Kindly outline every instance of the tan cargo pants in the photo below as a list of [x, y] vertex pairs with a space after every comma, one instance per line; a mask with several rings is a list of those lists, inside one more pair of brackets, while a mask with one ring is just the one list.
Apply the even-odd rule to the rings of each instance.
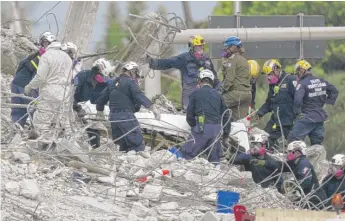
[[223, 94], [223, 97], [224, 101], [228, 108], [232, 110], [232, 121], [236, 121], [242, 119], [248, 115], [248, 110], [249, 106], [251, 103], [252, 96], [251, 91], [230, 91], [227, 93]]

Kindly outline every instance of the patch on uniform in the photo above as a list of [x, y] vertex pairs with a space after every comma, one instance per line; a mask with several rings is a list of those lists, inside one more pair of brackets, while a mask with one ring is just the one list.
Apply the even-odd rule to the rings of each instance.
[[229, 68], [231, 68], [232, 64], [230, 63], [228, 63], [227, 66]]
[[296, 90], [299, 90], [301, 85], [299, 83], [296, 87]]
[[305, 175], [309, 172], [309, 168], [307, 167], [306, 166], [303, 170], [304, 175]]
[[287, 84], [281, 84], [280, 88], [287, 88]]
[[297, 85], [297, 81], [292, 81], [292, 82], [295, 88]]

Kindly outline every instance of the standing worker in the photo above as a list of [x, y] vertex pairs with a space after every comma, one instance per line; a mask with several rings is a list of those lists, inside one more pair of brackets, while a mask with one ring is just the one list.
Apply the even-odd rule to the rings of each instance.
[[334, 194], [339, 193], [344, 197], [345, 197], [345, 172], [343, 167], [345, 166], [345, 155], [343, 154], [337, 154], [332, 157], [331, 162], [330, 169], [329, 167], [328, 175], [323, 179], [322, 186], [329, 200], [328, 204], [331, 205], [331, 201]]
[[[224, 127], [223, 132], [223, 139], [229, 139], [230, 127], [229, 114], [226, 106], [220, 94], [213, 88], [214, 80], [214, 76], [211, 70], [206, 69], [200, 72], [198, 81], [200, 88], [196, 90], [190, 95], [186, 119], [192, 130], [192, 135], [188, 140], [181, 148], [181, 152], [186, 159], [192, 159], [208, 148], [209, 157], [208, 160], [215, 164], [219, 164], [222, 153], [219, 134], [221, 133], [221, 124], [223, 121]], [[196, 141], [190, 140], [194, 138]]]
[[210, 58], [205, 54], [204, 49], [205, 42], [202, 36], [198, 35], [194, 35], [189, 38], [188, 45], [189, 51], [173, 57], [166, 59], [154, 59], [147, 55], [146, 60], [149, 64], [149, 67], [155, 70], [164, 70], [172, 68], [175, 68], [180, 70], [182, 77], [182, 107], [185, 111], [189, 102], [189, 95], [196, 89], [197, 85], [198, 77], [201, 70], [207, 69], [211, 70], [215, 77], [215, 87], [219, 87], [220, 83], [217, 77], [217, 73], [214, 68], [214, 66]]
[[39, 89], [40, 99], [38, 100], [37, 109], [34, 114], [33, 121], [33, 126], [42, 132], [48, 132], [56, 126], [60, 126], [64, 130], [66, 134], [70, 133], [71, 129], [69, 120], [70, 116], [70, 104], [73, 88], [71, 83], [72, 81], [72, 60], [65, 52], [61, 50], [61, 43], [54, 41], [47, 47], [47, 51], [43, 54], [40, 60], [40, 65], [38, 66], [37, 73], [30, 83], [24, 88], [25, 94], [31, 94], [33, 89]]
[[256, 91], [256, 82], [260, 72], [260, 67], [257, 61], [253, 60], [248, 60], [249, 67], [249, 71], [250, 81], [252, 88], [252, 94], [251, 107], [254, 111], [256, 109], [255, 105]]
[[243, 55], [242, 41], [238, 37], [232, 36], [227, 38], [224, 43], [225, 49], [221, 56], [223, 56], [222, 61], [223, 87], [222, 95], [226, 104], [232, 111], [232, 121], [236, 121], [242, 119], [248, 115], [248, 108], [252, 101], [251, 89], [252, 90], [249, 73], [249, 67], [247, 59]]
[[328, 117], [323, 108], [325, 104], [334, 105], [338, 96], [338, 91], [334, 85], [321, 78], [314, 76], [311, 71], [312, 67], [306, 60], [299, 60], [295, 66], [295, 71], [297, 74], [299, 79], [299, 83], [296, 88], [296, 92], [294, 98], [294, 102], [293, 111], [297, 118], [292, 130], [288, 137], [288, 143], [297, 140], [304, 140], [306, 136], [309, 136], [311, 145], [321, 144], [324, 138], [324, 122]]
[[[40, 36], [39, 40], [40, 50], [30, 55], [26, 58], [20, 62], [14, 78], [11, 83], [11, 92], [17, 94], [24, 94], [24, 87], [27, 86], [36, 74], [38, 67], [40, 59], [49, 44], [56, 40], [56, 37], [50, 32], [45, 32]], [[23, 127], [28, 117], [27, 110], [26, 108], [11, 108], [11, 115], [12, 121], [17, 123]], [[12, 97], [10, 101], [14, 104], [28, 104], [29, 100], [19, 97]], [[38, 97], [38, 91], [33, 91], [33, 97]]]
[[[283, 131], [283, 135], [286, 139], [292, 127], [295, 116], [293, 112], [293, 102], [295, 91], [295, 86], [297, 85], [297, 81], [296, 76], [287, 74], [286, 72], [282, 71], [280, 63], [277, 60], [271, 59], [264, 63], [263, 67], [263, 71], [267, 78], [269, 85], [269, 89], [266, 101], [256, 113], [256, 118], [259, 119], [263, 117], [266, 113], [272, 112], [271, 117], [264, 129], [269, 135], [269, 149], [272, 150], [278, 139], [282, 136], [281, 131]], [[279, 127], [281, 122], [282, 128]]]
[[137, 83], [139, 78], [142, 78], [138, 65], [134, 62], [128, 62], [124, 64], [122, 71], [123, 73], [118, 77], [104, 90], [96, 101], [97, 114], [100, 118], [103, 117], [104, 105], [109, 102], [109, 107], [110, 111], [109, 118], [111, 122], [113, 140], [118, 140], [114, 142], [120, 146], [120, 151], [124, 151], [128, 152], [132, 150], [136, 151], [136, 152], [144, 150], [144, 141], [139, 123], [135, 117], [134, 113], [139, 111], [142, 104], [146, 108], [151, 110], [154, 114], [156, 119], [160, 119], [160, 113], [158, 109], [143, 93], [140, 89]]
[[[76, 111], [78, 117], [81, 118], [85, 117], [86, 111], [77, 103], [81, 102], [90, 101], [91, 104], [96, 104], [96, 100], [100, 95], [103, 90], [107, 87], [109, 78], [108, 77], [112, 70], [112, 66], [109, 61], [108, 61], [103, 58], [100, 58], [94, 62], [91, 70], [84, 70], [78, 73], [74, 79], [74, 84], [76, 88], [74, 95], [73, 110]], [[95, 136], [95, 138], [90, 141], [90, 145], [94, 148], [100, 147], [100, 131], [91, 127], [86, 130], [88, 133], [89, 138]]]

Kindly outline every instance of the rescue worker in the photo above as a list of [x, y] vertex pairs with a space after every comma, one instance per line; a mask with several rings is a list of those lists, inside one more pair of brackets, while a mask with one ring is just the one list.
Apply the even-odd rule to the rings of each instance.
[[256, 82], [260, 72], [260, 67], [257, 61], [253, 60], [248, 60], [249, 68], [249, 73], [251, 84], [251, 90], [252, 98], [251, 103], [251, 107], [254, 111], [256, 109], [255, 105], [256, 91]]
[[62, 129], [68, 135], [71, 131], [69, 120], [70, 116], [70, 104], [72, 93], [72, 73], [71, 75], [72, 67], [72, 60], [67, 54], [61, 50], [61, 42], [53, 41], [46, 49], [46, 51], [40, 60], [40, 65], [38, 66], [37, 73], [30, 83], [23, 89], [26, 94], [31, 94], [32, 90], [39, 88], [40, 98], [38, 101], [37, 108], [33, 117], [33, 124], [37, 132], [43, 133], [48, 132], [52, 129], [52, 125]]
[[[39, 63], [41, 57], [45, 51], [46, 47], [52, 42], [56, 40], [56, 36], [49, 32], [45, 32], [40, 36], [39, 41], [40, 49], [36, 52], [28, 56], [28, 57], [21, 61], [17, 69], [16, 74], [14, 78], [11, 83], [11, 92], [17, 94], [24, 94], [24, 87], [29, 84], [29, 83], [33, 78], [36, 74]], [[26, 108], [11, 108], [11, 115], [12, 121], [17, 123], [23, 127], [28, 117], [27, 110]], [[10, 101], [14, 104], [28, 104], [30, 101], [26, 99], [19, 97], [12, 97]], [[36, 98], [38, 97], [38, 91], [33, 91], [33, 97]]]
[[140, 126], [134, 114], [140, 110], [141, 105], [150, 110], [154, 113], [156, 119], [160, 119], [160, 113], [157, 107], [143, 94], [138, 85], [139, 78], [143, 78], [141, 71], [136, 63], [131, 61], [124, 64], [121, 75], [115, 79], [113, 83], [111, 84], [104, 90], [96, 101], [96, 107], [98, 116], [103, 117], [104, 106], [109, 100], [109, 107], [110, 111], [109, 118], [111, 122], [112, 132], [112, 138], [117, 141], [114, 142], [120, 146], [120, 151], [124, 151], [128, 152], [132, 150], [136, 151], [136, 152], [144, 150], [144, 144]]
[[81, 70], [81, 63], [75, 58], [77, 58], [78, 50], [77, 46], [75, 44], [71, 42], [67, 42], [67, 43], [62, 44], [61, 49], [62, 50], [66, 52], [69, 55], [73, 62], [73, 79], [76, 75], [76, 74], [80, 72]]
[[[259, 120], [266, 114], [270, 112], [272, 113], [271, 117], [264, 129], [269, 135], [269, 144], [268, 148], [272, 150], [278, 139], [282, 136], [281, 131], [283, 131], [283, 135], [286, 139], [292, 127], [295, 117], [293, 113], [293, 101], [294, 97], [295, 89], [297, 82], [296, 76], [287, 74], [286, 72], [282, 71], [280, 63], [277, 60], [271, 59], [264, 63], [263, 68], [263, 72], [267, 77], [269, 85], [269, 89], [266, 101], [259, 109], [256, 113], [255, 117]], [[282, 127], [281, 129], [278, 118], [278, 113]]]
[[[100, 58], [93, 63], [93, 67], [89, 70], [84, 70], [78, 73], [74, 79], [74, 84], [76, 88], [74, 93], [73, 110], [76, 111], [78, 117], [81, 118], [85, 117], [86, 112], [79, 103], [80, 102], [90, 101], [91, 104], [96, 104], [96, 100], [100, 95], [103, 90], [107, 87], [110, 80], [109, 75], [112, 69], [112, 66], [109, 61], [105, 60], [104, 58]], [[94, 136], [96, 137], [90, 141], [90, 145], [94, 148], [100, 147], [100, 131], [91, 127], [86, 129], [90, 138]]]
[[324, 138], [324, 121], [328, 118], [327, 114], [323, 108], [325, 104], [334, 105], [338, 96], [338, 91], [334, 85], [319, 77], [313, 76], [311, 71], [312, 67], [306, 60], [301, 60], [296, 63], [295, 68], [299, 80], [294, 98], [293, 112], [297, 117], [296, 121], [288, 137], [288, 143], [297, 140], [304, 140], [306, 136], [309, 136], [311, 145], [321, 144]]
[[[328, 200], [328, 205], [331, 205], [331, 201], [334, 194], [339, 193], [344, 197], [345, 195], [345, 172], [343, 167], [345, 166], [345, 155], [343, 154], [337, 154], [332, 157], [331, 162], [330, 169], [329, 167], [328, 175], [323, 179], [322, 183], [322, 187], [326, 194], [329, 201]], [[345, 204], [344, 207], [345, 209]]]
[[275, 185], [280, 193], [283, 193], [283, 177], [279, 174], [281, 167], [277, 161], [267, 154], [267, 149], [266, 149], [268, 142], [268, 138], [261, 134], [253, 134], [250, 138], [250, 143], [251, 147], [249, 153], [243, 153], [238, 151], [236, 156], [234, 160], [234, 165], [243, 165], [246, 171], [250, 171], [252, 174], [253, 181], [258, 184], [260, 183], [261, 187], [266, 188]]
[[[219, 134], [221, 133], [221, 121], [224, 125], [223, 132], [223, 139], [229, 138], [230, 130], [229, 113], [225, 104], [220, 94], [213, 88], [215, 79], [213, 72], [211, 70], [205, 69], [200, 72], [198, 82], [200, 88], [196, 90], [190, 95], [186, 119], [192, 130], [192, 136], [190, 136], [188, 140], [181, 148], [181, 152], [186, 159], [192, 159], [208, 148], [207, 152], [209, 157], [208, 161], [217, 165], [219, 164], [222, 153]], [[222, 120], [223, 113], [224, 116]]]
[[[312, 209], [318, 208], [321, 209], [326, 205], [325, 201], [327, 197], [326, 198], [326, 194], [322, 188], [320, 188], [319, 182], [313, 166], [306, 157], [306, 151], [305, 153], [306, 145], [304, 141], [294, 141], [289, 144], [287, 148], [287, 162], [280, 162], [279, 168], [283, 167], [282, 170], [284, 172], [292, 172], [296, 178], [296, 183], [298, 182], [303, 192], [298, 192], [302, 196], [306, 195], [310, 193], [311, 195], [308, 201], [313, 204]], [[285, 188], [286, 193], [288, 196], [290, 191]], [[295, 201], [300, 200], [299, 198]]]
[[182, 108], [186, 111], [189, 101], [189, 95], [195, 90], [197, 86], [197, 82], [200, 71], [207, 69], [211, 70], [215, 77], [215, 82], [214, 86], [219, 87], [220, 83], [217, 77], [217, 73], [214, 68], [214, 66], [210, 58], [205, 54], [204, 49], [205, 42], [202, 36], [198, 35], [194, 35], [189, 38], [188, 45], [189, 51], [173, 57], [166, 59], [155, 59], [147, 55], [145, 62], [149, 63], [149, 67], [154, 70], [164, 70], [172, 68], [175, 68], [180, 70], [182, 77]]
[[248, 108], [251, 103], [252, 99], [251, 91], [252, 89], [250, 77], [248, 74], [249, 72], [249, 67], [247, 59], [243, 55], [242, 41], [238, 37], [232, 36], [225, 40], [224, 45], [225, 49], [222, 54], [222, 64], [223, 84], [223, 88], [222, 95], [226, 104], [232, 111], [232, 121], [236, 121], [242, 119], [248, 115]]

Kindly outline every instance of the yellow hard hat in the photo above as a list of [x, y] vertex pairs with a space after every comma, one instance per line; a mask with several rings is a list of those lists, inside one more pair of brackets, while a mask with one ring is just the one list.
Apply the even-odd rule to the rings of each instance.
[[249, 75], [252, 77], [257, 77], [260, 71], [260, 67], [257, 61], [253, 60], [248, 60], [249, 70]]
[[200, 46], [205, 45], [205, 42], [203, 37], [199, 35], [194, 35], [189, 38], [189, 42], [188, 43], [189, 47]]
[[281, 68], [281, 64], [276, 60], [275, 59], [272, 59], [268, 60], [264, 63], [263, 68], [263, 70], [262, 70], [264, 74], [268, 75], [269, 74], [274, 70], [274, 67], [278, 67]]
[[308, 62], [305, 60], [301, 60], [299, 61], [295, 64], [295, 65], [294, 69], [296, 73], [297, 73], [300, 68], [307, 70], [309, 70], [311, 67], [312, 69], [312, 67], [309, 62]]

